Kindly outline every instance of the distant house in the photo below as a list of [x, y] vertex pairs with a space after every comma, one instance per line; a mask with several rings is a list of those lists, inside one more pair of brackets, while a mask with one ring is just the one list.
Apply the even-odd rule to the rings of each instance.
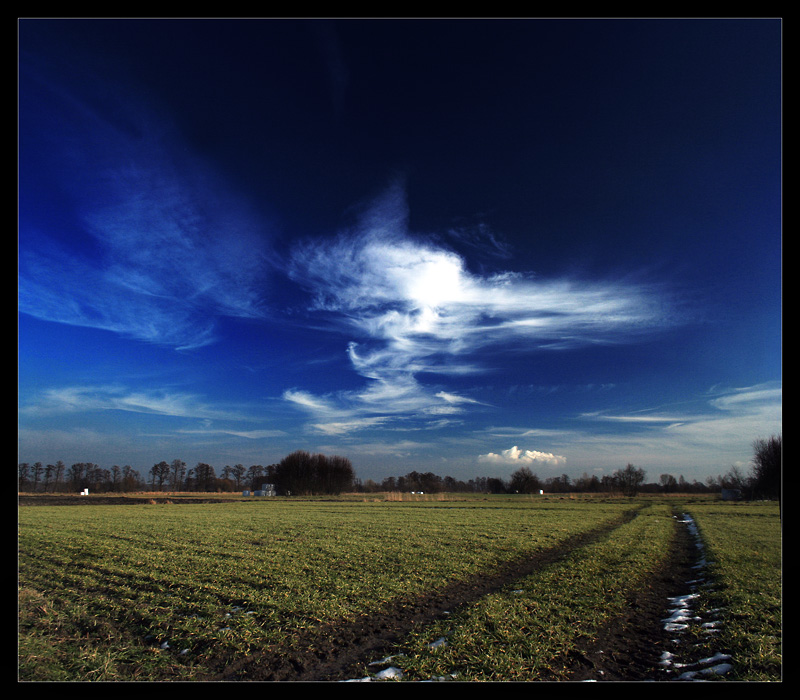
[[742, 494], [741, 490], [737, 489], [721, 489], [721, 496], [722, 500], [730, 501], [741, 500], [742, 498]]

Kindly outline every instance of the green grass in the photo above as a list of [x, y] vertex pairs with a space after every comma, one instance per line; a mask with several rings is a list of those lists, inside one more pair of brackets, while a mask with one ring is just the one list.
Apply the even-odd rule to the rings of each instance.
[[782, 573], [781, 522], [777, 503], [757, 502], [753, 503], [721, 503], [692, 506], [688, 509], [698, 526], [705, 549], [711, 583], [710, 590], [705, 593], [706, 608], [719, 609], [722, 623], [713, 640], [713, 645], [731, 655], [735, 663], [731, 680], [762, 681], [779, 680], [781, 672]]
[[[495, 571], [501, 563], [559, 545], [572, 535], [596, 528], [641, 505], [641, 515], [595, 544], [573, 551], [568, 558], [479, 601], [440, 624], [416, 630], [402, 646], [406, 677], [424, 679], [457, 673], [460, 680], [528, 680], [561, 674], [565, 654], [584, 643], [625, 606], [627, 597], [644, 583], [666, 554], [674, 499], [544, 499], [519, 496], [478, 500], [370, 502], [363, 500], [232, 500], [223, 503], [104, 506], [40, 506], [19, 508], [19, 680], [66, 681], [190, 680], [218, 672], [219, 659], [237, 658], [287, 644], [300, 632], [331, 622], [347, 622], [416, 598], [456, 580]], [[774, 679], [780, 668], [780, 531], [776, 507], [720, 503], [704, 500], [685, 504], [697, 521], [714, 562], [716, 604], [730, 609], [724, 640], [737, 660], [743, 679]], [[426, 645], [444, 636], [449, 643], [432, 652]]]
[[543, 502], [535, 507], [530, 502], [410, 503], [305, 502], [277, 500], [242, 503], [165, 505], [34, 507], [20, 509], [20, 678], [25, 679], [97, 679], [110, 680], [183, 678], [208, 670], [209, 661], [220, 656], [243, 655], [268, 646], [285, 644], [297, 631], [374, 612], [403, 598], [413, 598], [449, 581], [496, 568], [503, 561], [555, 545], [571, 534], [590, 529], [619, 515], [627, 506], [621, 503], [596, 504], [587, 509], [578, 503]]
[[[407, 680], [424, 680], [432, 678], [454, 678], [460, 681], [528, 681], [566, 679], [568, 652], [582, 647], [606, 624], [625, 609], [627, 601], [661, 565], [674, 529], [671, 511], [665, 504], [646, 507], [637, 517], [594, 544], [577, 549], [568, 557], [539, 571], [504, 590], [487, 596], [446, 621], [415, 632], [393, 661], [401, 666]], [[446, 644], [430, 647], [437, 639], [444, 639]]]

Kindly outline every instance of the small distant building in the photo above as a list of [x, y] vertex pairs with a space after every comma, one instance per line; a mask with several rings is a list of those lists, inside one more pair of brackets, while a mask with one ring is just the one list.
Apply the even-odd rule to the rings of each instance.
[[722, 500], [729, 501], [735, 501], [742, 500], [742, 494], [741, 490], [737, 489], [721, 489], [721, 496]]
[[243, 496], [248, 497], [252, 495], [256, 497], [261, 497], [276, 496], [276, 490], [274, 484], [262, 484], [261, 490], [249, 491], [247, 490], [242, 493]]

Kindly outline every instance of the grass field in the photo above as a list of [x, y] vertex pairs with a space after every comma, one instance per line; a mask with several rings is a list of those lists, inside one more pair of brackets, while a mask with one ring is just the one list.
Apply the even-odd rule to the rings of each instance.
[[[774, 680], [780, 679], [780, 522], [776, 505], [647, 499], [551, 499], [518, 496], [459, 500], [312, 500], [272, 499], [113, 505], [40, 506], [19, 508], [19, 679], [27, 681], [94, 680], [98, 681], [205, 680], [231, 676], [242, 680], [265, 678], [265, 667], [291, 656], [300, 640], [321, 659], [349, 629], [360, 634], [380, 616], [384, 627], [396, 619], [399, 633], [382, 640], [381, 650], [394, 654], [404, 679], [511, 680], [569, 679], [569, 656], [589, 645], [599, 631], [624, 614], [635, 592], [647, 587], [668, 558], [676, 532], [675, 509], [690, 508], [706, 545], [714, 586], [707, 588], [708, 604], [728, 609], [730, 621], [719, 640], [737, 660], [731, 678]], [[358, 677], [376, 677], [371, 655], [380, 647], [359, 642], [364, 658], [349, 660]], [[421, 603], [436, 595], [457, 607], [424, 616]]]
[[724, 609], [727, 623], [719, 628], [717, 644], [727, 649], [737, 661], [737, 678], [744, 680], [772, 680], [780, 676], [781, 668], [782, 576], [781, 525], [777, 504], [761, 502], [752, 504], [734, 504], [718, 503], [692, 506], [691, 513], [698, 525], [702, 539], [707, 548], [708, 571], [711, 578], [710, 586], [704, 593], [706, 607]]

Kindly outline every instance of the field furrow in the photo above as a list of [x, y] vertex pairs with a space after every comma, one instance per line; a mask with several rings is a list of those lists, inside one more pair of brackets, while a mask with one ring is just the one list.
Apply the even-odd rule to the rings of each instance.
[[[108, 680], [374, 680], [379, 678], [485, 680], [652, 679], [662, 644], [667, 597], [681, 594], [691, 552], [669, 503], [650, 499], [516, 498], [415, 502], [364, 502], [351, 499], [152, 503], [123, 508], [109, 503], [19, 508], [19, 678], [26, 681]], [[731, 523], [713, 527], [712, 512], [697, 512], [705, 535], [720, 554], [717, 576], [728, 582], [718, 588], [732, 601], [734, 550], [721, 534]], [[772, 518], [747, 519], [750, 541], [779, 572]], [[735, 611], [740, 615], [752, 614], [754, 590], [767, 587], [771, 609], [781, 604], [771, 580], [754, 577]], [[724, 504], [716, 519], [755, 513]], [[765, 643], [775, 636], [771, 617], [760, 628]]]
[[260, 653], [226, 666], [216, 680], [345, 680], [363, 666], [364, 659], [380, 658], [391, 652], [396, 643], [415, 630], [448, 618], [452, 611], [475, 603], [486, 596], [520, 581], [535, 572], [565, 558], [575, 549], [588, 545], [635, 517], [639, 509], [631, 508], [599, 527], [567, 537], [556, 545], [503, 563], [490, 570], [482, 571], [466, 579], [449, 582], [413, 599], [402, 598], [394, 605], [373, 615], [366, 615], [346, 624], [340, 621], [315, 629], [293, 640], [291, 645]]
[[[631, 614], [631, 608], [644, 605], [646, 592], [666, 589], [655, 585], [676, 560], [676, 527], [668, 505], [631, 511], [632, 516], [562, 549], [558, 557], [541, 561], [529, 571], [507, 580], [503, 586], [468, 603], [433, 624], [416, 625], [405, 641], [390, 653], [384, 665], [400, 671], [407, 680], [436, 679], [470, 681], [512, 680], [517, 681], [572, 680], [593, 663], [586, 659], [591, 650], [597, 651], [600, 639], [608, 652], [626, 653], [630, 681], [656, 665], [655, 650], [635, 649], [631, 641], [621, 645], [609, 635], [631, 635], [642, 617]], [[655, 621], [655, 634], [659, 633], [658, 615], [667, 608], [665, 598], [659, 602], [657, 592], [648, 602], [647, 618]], [[598, 667], [598, 680], [613, 680], [615, 662], [608, 658], [607, 670]], [[380, 673], [381, 665], [373, 664], [362, 669], [370, 674]], [[641, 640], [642, 629], [637, 629], [636, 640]]]

